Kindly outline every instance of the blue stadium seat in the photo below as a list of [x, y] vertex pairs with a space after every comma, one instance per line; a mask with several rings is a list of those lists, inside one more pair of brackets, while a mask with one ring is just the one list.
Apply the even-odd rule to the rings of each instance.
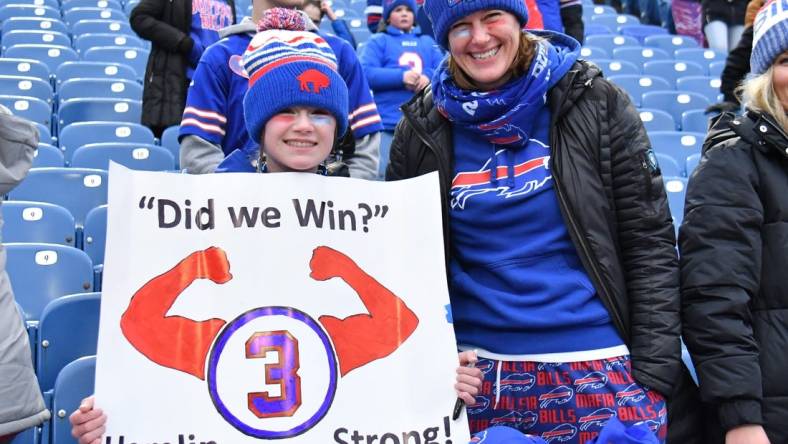
[[614, 49], [612, 57], [613, 59], [627, 61], [639, 66], [641, 66], [647, 62], [657, 60], [672, 60], [672, 57], [666, 52], [658, 48], [628, 47], [620, 47]]
[[668, 204], [673, 218], [674, 228], [677, 233], [683, 219], [686, 191], [687, 179], [682, 177], [664, 177], [663, 179], [668, 200]]
[[587, 59], [607, 59], [611, 56], [603, 49], [596, 47], [586, 46], [582, 48], [581, 47], [580, 58]]
[[71, 28], [71, 32], [74, 38], [89, 33], [112, 33], [130, 35], [135, 35], [127, 21], [97, 19], [95, 20], [83, 20], [72, 25]]
[[18, 433], [10, 443], [11, 444], [35, 444], [39, 442], [38, 429], [37, 427], [32, 427]]
[[60, 10], [46, 6], [40, 6], [25, 4], [10, 4], [0, 7], [0, 22], [4, 21], [10, 18], [25, 17], [55, 19], [60, 19]]
[[620, 35], [629, 36], [635, 38], [643, 45], [645, 38], [654, 35], [661, 35], [668, 34], [668, 31], [663, 27], [652, 25], [630, 24], [626, 24], [618, 28]]
[[64, 157], [61, 150], [52, 145], [44, 143], [40, 143], [34, 155], [32, 168], [59, 167], [64, 167], [65, 165]]
[[674, 58], [677, 60], [684, 60], [695, 61], [699, 63], [703, 60], [707, 63], [710, 63], [718, 61], [726, 61], [726, 55], [721, 53], [715, 52], [714, 50], [702, 48], [682, 48], [674, 50]]
[[721, 81], [719, 77], [703, 76], [688, 76], [684, 77], [681, 77], [676, 80], [676, 89], [679, 90], [695, 92], [705, 96], [709, 101], [713, 103], [717, 102], [717, 96], [721, 93], [720, 91]]
[[710, 105], [709, 101], [706, 97], [696, 93], [681, 91], [655, 91], [643, 93], [641, 105], [645, 108], [656, 108], [670, 113], [675, 122], [681, 122], [681, 113], [695, 109], [704, 109]]
[[147, 49], [147, 44], [137, 37], [124, 35], [119, 35], [108, 33], [100, 33], [96, 34], [84, 34], [76, 38], [74, 42], [74, 47], [79, 54], [82, 54], [90, 48], [106, 46], [114, 46], [130, 48], [138, 48]]
[[2, 33], [6, 33], [15, 30], [35, 30], [52, 31], [64, 33], [68, 33], [68, 27], [58, 18], [54, 19], [50, 18], [28, 17], [11, 17], [2, 22]]
[[28, 58], [40, 61], [48, 66], [50, 72], [54, 72], [61, 63], [79, 60], [77, 53], [72, 48], [59, 45], [31, 44], [21, 44], [9, 47], [4, 52], [4, 57], [15, 58]]
[[585, 37], [593, 35], [608, 34], [614, 34], [613, 29], [609, 28], [608, 26], [591, 23], [586, 23], [584, 27], [584, 35]]
[[42, 100], [34, 98], [22, 96], [0, 95], [0, 103], [8, 108], [16, 115], [27, 119], [33, 122], [40, 123], [47, 127], [51, 126], [52, 110], [51, 105]]
[[113, 20], [120, 21], [127, 20], [126, 15], [120, 10], [107, 8], [87, 7], [77, 7], [68, 10], [64, 10], [63, 17], [63, 21], [70, 27], [83, 20]]
[[42, 202], [18, 201], [7, 201], [0, 206], [4, 221], [2, 232], [2, 242], [25, 242], [52, 243], [75, 247], [75, 224], [73, 216], [64, 208], [53, 204]]
[[605, 14], [593, 15], [590, 19], [589, 23], [594, 24], [605, 26], [609, 28], [614, 30], [618, 28], [618, 27], [624, 23], [619, 23], [617, 20], [619, 16], [616, 12], [612, 14]]
[[699, 46], [696, 40], [691, 37], [674, 35], [655, 35], [644, 38], [644, 46], [653, 47], [657, 47], [672, 53], [677, 49], [686, 48], [696, 48]]
[[596, 15], [611, 14], [618, 14], [614, 7], [609, 6], [601, 5], [595, 5], [591, 7], [583, 7], [583, 15], [584, 21], [590, 21], [591, 18]]
[[653, 131], [673, 131], [677, 130], [677, 125], [673, 117], [669, 114], [667, 112], [655, 109], [640, 108], [639, 114], [644, 126], [649, 134]]
[[76, 248], [57, 244], [37, 243], [5, 243], [7, 254], [7, 270], [17, 302], [22, 306], [26, 320], [31, 321], [39, 320], [46, 305], [51, 301], [68, 294], [80, 293], [92, 290], [93, 278], [93, 265], [85, 252]]
[[682, 113], [681, 126], [681, 131], [686, 131], [702, 133], [707, 133], [709, 121], [710, 117], [706, 115], [705, 110], [699, 110], [693, 110]]
[[14, 30], [2, 34], [2, 50], [5, 51], [8, 47], [19, 44], [38, 44], [57, 45], [71, 47], [71, 39], [67, 34], [54, 31], [32, 30]]
[[725, 61], [716, 61], [708, 64], [708, 74], [713, 77], [720, 77], [725, 67]]
[[687, 177], [690, 177], [700, 162], [701, 158], [701, 154], [694, 154], [687, 157], [685, 163], [685, 169]]
[[33, 77], [48, 82], [50, 81], [50, 71], [47, 65], [36, 60], [28, 59], [5, 58], [0, 58], [0, 75], [9, 75], [14, 76]]
[[664, 90], [669, 90], [671, 87], [668, 82], [660, 77], [640, 75], [614, 75], [609, 77], [609, 80], [624, 89], [630, 96], [636, 107], [640, 107], [643, 93], [651, 91]]
[[[125, 3], [123, 7], [126, 14], [129, 15], [134, 8], [138, 4], [140, 0], [130, 0]], [[244, 13], [245, 9], [239, 9], [236, 5], [236, 14], [237, 18], [236, 22], [240, 23], [244, 15], [251, 16], [251, 5], [249, 5], [247, 9], [249, 9], [249, 13]]]
[[112, 79], [137, 80], [137, 75], [133, 68], [124, 64], [110, 64], [98, 62], [77, 61], [79, 62], [66, 62], [59, 66], [55, 73], [56, 79], [56, 83], [59, 87], [64, 81], [79, 78], [99, 78]]
[[600, 67], [606, 77], [621, 75], [640, 75], [641, 73], [640, 67], [630, 62], [607, 59], [597, 59], [592, 62]]
[[82, 78], [68, 80], [62, 83], [58, 89], [58, 96], [61, 104], [69, 100], [81, 98], [97, 98], [120, 99], [141, 100], [143, 88], [138, 82], [129, 80], [109, 79]]
[[69, 415], [78, 408], [84, 398], [94, 393], [95, 369], [95, 356], [80, 358], [66, 365], [58, 376], [54, 386], [52, 400], [53, 404], [51, 436], [52, 444], [76, 444], [76, 440], [71, 435], [71, 426], [69, 422]]
[[49, 82], [32, 77], [10, 76], [0, 75], [0, 95], [5, 95], [22, 96], [36, 98], [44, 101], [49, 104], [52, 104], [53, 93], [52, 88]]
[[591, 35], [585, 38], [585, 44], [588, 46], [592, 46], [599, 47], [606, 51], [608, 54], [612, 54], [614, 49], [618, 47], [631, 46], [639, 46], [640, 44], [635, 38], [613, 34], [609, 34], [607, 35]]
[[9, 198], [13, 200], [20, 200], [50, 202], [64, 207], [69, 210], [74, 217], [77, 226], [81, 227], [87, 213], [93, 208], [107, 203], [107, 172], [102, 170], [70, 168], [41, 168], [30, 170], [27, 178], [16, 188], [9, 193]]
[[93, 99], [73, 99], [66, 102], [61, 105], [58, 115], [59, 128], [63, 128], [68, 125], [76, 122], [95, 121], [106, 121], [136, 123], [140, 123], [141, 113], [141, 102], [133, 100], [126, 100], [104, 99], [97, 98]]
[[31, 4], [37, 6], [45, 6], [56, 9], [59, 9], [60, 7], [58, 0], [28, 0], [24, 1], [16, 0], [0, 0], [0, 7], [12, 4]]
[[689, 76], [702, 76], [706, 74], [706, 68], [697, 63], [691, 62], [664, 60], [646, 62], [643, 66], [643, 73], [649, 75], [660, 76], [667, 80], [675, 88], [677, 78]]
[[114, 9], [119, 11], [123, 11], [122, 3], [115, 0], [66, 0], [62, 2], [61, 11], [67, 11], [71, 9], [78, 8], [92, 7], [106, 9]]
[[70, 166], [77, 168], [108, 169], [110, 160], [135, 170], [154, 171], [166, 171], [175, 169], [174, 158], [168, 150], [160, 146], [151, 145], [114, 143], [98, 143], [80, 146], [73, 154]]
[[680, 167], [678, 163], [671, 157], [667, 155], [660, 153], [655, 153], [661, 172], [663, 176], [679, 176], [683, 175], [683, 165]]
[[59, 141], [66, 161], [70, 161], [74, 151], [81, 146], [96, 143], [118, 142], [129, 144], [154, 144], [155, 140], [154, 136], [150, 129], [139, 124], [130, 123], [93, 121], [95, 122], [78, 122], [67, 126], [61, 129]]
[[95, 267], [101, 266], [104, 262], [107, 224], [107, 205], [101, 205], [91, 210], [86, 217], [83, 232], [83, 249], [91, 259]]
[[172, 154], [175, 161], [175, 169], [179, 168], [179, 160], [180, 144], [178, 140], [179, 131], [181, 126], [177, 125], [176, 126], [172, 126], [164, 130], [161, 137], [161, 146], [165, 148]]
[[357, 27], [359, 28], [350, 27], [351, 33], [358, 44], [365, 43], [369, 40], [371, 34], [368, 28], [366, 26], [362, 27]]
[[110, 46], [105, 47], [94, 47], [86, 50], [82, 58], [87, 61], [94, 61], [110, 63], [122, 63], [131, 66], [135, 71], [139, 79], [143, 78], [145, 73], [149, 52], [148, 50], [136, 48], [125, 48]]
[[49, 126], [45, 126], [41, 123], [33, 122], [36, 126], [39, 132], [39, 139], [40, 143], [45, 144], [53, 145], [57, 142], [52, 138]]
[[687, 157], [693, 154], [700, 154], [705, 134], [699, 133], [672, 131], [655, 131], [648, 134], [655, 152], [656, 153], [664, 154], [673, 158], [678, 165], [684, 165]]
[[38, 327], [38, 334], [36, 372], [41, 390], [45, 392], [53, 388], [59, 372], [68, 364], [74, 360], [84, 356], [95, 355], [98, 335], [100, 304], [100, 293], [95, 292], [66, 295], [53, 300], [44, 308]]

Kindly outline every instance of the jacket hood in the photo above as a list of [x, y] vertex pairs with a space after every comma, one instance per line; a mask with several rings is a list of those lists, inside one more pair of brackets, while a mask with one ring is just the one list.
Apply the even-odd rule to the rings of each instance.
[[720, 145], [729, 141], [734, 141], [740, 138], [757, 149], [766, 152], [774, 152], [788, 158], [788, 133], [768, 115], [748, 109], [744, 116], [737, 116], [729, 112], [723, 113], [713, 119], [706, 139], [703, 146], [703, 154], [712, 147]]

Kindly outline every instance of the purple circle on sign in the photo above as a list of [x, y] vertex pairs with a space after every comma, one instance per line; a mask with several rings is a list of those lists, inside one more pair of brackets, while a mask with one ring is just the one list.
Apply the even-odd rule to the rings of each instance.
[[[306, 313], [290, 307], [261, 307], [247, 311], [226, 325], [219, 335], [210, 353], [208, 366], [207, 381], [210, 396], [217, 410], [227, 422], [246, 435], [264, 439], [280, 439], [293, 437], [304, 433], [320, 421], [328, 411], [333, 401], [338, 377], [335, 354], [327, 335], [320, 325]], [[287, 430], [278, 431], [261, 429], [246, 424], [231, 412], [219, 396], [217, 387], [216, 372], [219, 359], [230, 338], [239, 329], [251, 321], [266, 316], [285, 316], [301, 322], [307, 326], [316, 333], [325, 350], [329, 369], [329, 383], [324, 399], [317, 411], [305, 421]]]

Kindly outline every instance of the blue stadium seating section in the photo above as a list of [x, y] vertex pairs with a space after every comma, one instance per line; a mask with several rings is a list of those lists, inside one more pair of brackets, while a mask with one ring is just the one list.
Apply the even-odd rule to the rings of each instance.
[[661, 77], [656, 76], [638, 75], [631, 75], [613, 75], [609, 77], [609, 80], [624, 89], [630, 96], [635, 106], [639, 107], [641, 104], [642, 95], [647, 92], [651, 91], [668, 90], [672, 89], [670, 83]]
[[19, 44], [10, 47], [5, 50], [3, 54], [5, 57], [16, 58], [29, 58], [40, 61], [48, 66], [50, 72], [54, 71], [61, 63], [69, 61], [75, 61], [79, 59], [78, 54], [69, 46], [49, 44]]
[[23, 200], [48, 202], [60, 205], [69, 210], [74, 217], [77, 226], [81, 226], [87, 213], [93, 208], [107, 203], [107, 172], [103, 170], [72, 168], [41, 168], [31, 170], [25, 180], [16, 188], [9, 193], [9, 198], [13, 200]]
[[52, 116], [52, 106], [45, 101], [34, 97], [13, 95], [0, 95], [0, 103], [10, 109], [14, 114], [43, 125], [48, 128], [51, 124]]
[[141, 114], [141, 101], [137, 100], [119, 99], [91, 98], [80, 98], [70, 100], [62, 104], [59, 111], [59, 128], [63, 128], [73, 123], [89, 121], [107, 121], [133, 123], [140, 122]]
[[76, 243], [75, 236], [75, 219], [68, 210], [60, 206], [45, 202], [23, 201], [6, 201], [0, 207], [3, 217], [2, 242], [21, 243], [51, 243], [74, 247]]
[[149, 53], [146, 49], [118, 47], [112, 46], [106, 46], [102, 47], [94, 47], [85, 51], [82, 58], [87, 61], [94, 61], [110, 63], [121, 63], [129, 65], [135, 70], [138, 79], [142, 79], [145, 73]]
[[33, 30], [15, 30], [3, 33], [2, 38], [2, 50], [5, 52], [8, 47], [20, 44], [39, 44], [52, 45], [71, 46], [71, 38], [65, 33], [53, 31]]
[[76, 440], [71, 435], [71, 428], [68, 418], [69, 414], [78, 408], [82, 400], [94, 392], [95, 368], [95, 356], [81, 357], [65, 366], [58, 376], [54, 388], [52, 400], [51, 438], [51, 444], [76, 444]]
[[85, 293], [65, 295], [51, 301], [44, 309], [38, 324], [38, 339], [36, 357], [36, 372], [41, 389], [46, 392], [54, 387], [56, 379], [60, 370], [72, 361], [81, 357], [96, 354], [96, 344], [98, 335], [100, 302], [100, 293]]
[[179, 168], [179, 157], [180, 147], [178, 139], [178, 135], [180, 130], [180, 126], [173, 126], [164, 130], [162, 134], [161, 141], [161, 146], [167, 149], [173, 156], [175, 163], [175, 169]]
[[67, 62], [59, 66], [55, 72], [57, 86], [70, 79], [87, 78], [95, 78], [117, 80], [137, 80], [137, 74], [131, 66], [125, 64], [82, 61], [76, 62]]
[[137, 123], [93, 121], [91, 122], [78, 122], [62, 128], [60, 132], [60, 147], [64, 154], [66, 162], [70, 162], [73, 152], [78, 148], [84, 145], [96, 143], [107, 143], [112, 142], [142, 144], [155, 144], [155, 139], [151, 130]]
[[22, 96], [40, 99], [51, 105], [54, 93], [49, 81], [45, 81], [37, 78], [31, 77], [0, 75], [0, 95]]
[[18, 59], [4, 57], [0, 59], [0, 75], [32, 77], [45, 81], [50, 81], [50, 71], [48, 66], [36, 60], [26, 58]]
[[83, 249], [91, 259], [95, 267], [102, 266], [104, 261], [106, 239], [107, 219], [107, 205], [101, 205], [91, 210], [86, 217], [83, 232]]
[[79, 78], [65, 81], [59, 86], [58, 95], [61, 104], [66, 101], [81, 98], [99, 98], [116, 99], [141, 100], [143, 88], [142, 85], [135, 81], [118, 79], [111, 79]]
[[65, 166], [64, 156], [58, 148], [52, 145], [44, 143], [40, 143], [36, 152], [35, 151], [32, 168], [59, 167]]
[[26, 321], [39, 320], [44, 309], [49, 302], [64, 295], [91, 291], [93, 287], [93, 265], [86, 253], [76, 248], [62, 245], [42, 243], [5, 243], [7, 254], [7, 270], [17, 302], [22, 306]]
[[673, 131], [678, 129], [677, 124], [671, 115], [671, 114], [661, 110], [648, 108], [640, 108], [639, 113], [642, 121], [646, 129], [649, 134], [654, 131]]
[[72, 155], [71, 166], [77, 168], [109, 169], [109, 162], [113, 161], [132, 169], [150, 171], [169, 171], [175, 168], [174, 158], [168, 150], [160, 146], [153, 145], [118, 143], [98, 143], [80, 146]]

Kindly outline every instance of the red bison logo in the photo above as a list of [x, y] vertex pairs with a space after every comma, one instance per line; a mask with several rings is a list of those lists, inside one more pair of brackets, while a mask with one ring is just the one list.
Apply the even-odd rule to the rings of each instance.
[[[305, 71], [297, 77], [300, 83], [300, 88], [302, 91], [320, 93], [321, 88], [327, 88], [330, 84], [330, 80], [328, 76], [321, 72], [315, 69], [310, 69]], [[312, 88], [309, 88], [311, 84]]]

